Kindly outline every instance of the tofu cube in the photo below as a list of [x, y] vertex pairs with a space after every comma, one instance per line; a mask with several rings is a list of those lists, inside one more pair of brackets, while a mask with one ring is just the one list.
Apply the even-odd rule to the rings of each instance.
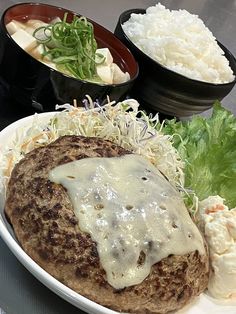
[[48, 24], [40, 20], [35, 19], [31, 19], [27, 21], [26, 26], [26, 27], [30, 27], [31, 28], [36, 29], [43, 26], [47, 26]]
[[33, 27], [29, 26], [28, 26], [24, 29], [28, 34], [33, 35], [33, 34], [35, 30]]
[[128, 72], [123, 72], [117, 64], [113, 63], [111, 66], [113, 74], [113, 83], [116, 84], [122, 83], [128, 81], [130, 78], [130, 76]]
[[23, 49], [27, 52], [36, 47], [37, 43], [36, 39], [31, 35], [26, 32], [25, 30], [21, 29], [20, 29], [12, 35], [13, 40]]
[[34, 48], [30, 51], [30, 54], [35, 58], [41, 61], [47, 62], [51, 62], [50, 58], [47, 56], [43, 56], [44, 51], [45, 51], [43, 46], [44, 45], [40, 44]]
[[[40, 61], [44, 64], [53, 69], [56, 69], [56, 64], [52, 62], [51, 61], [50, 57], [48, 56], [41, 57], [44, 52], [44, 48], [42, 44], [40, 44], [37, 46], [29, 52], [33, 57]], [[47, 50], [47, 47], [46, 48]]]
[[12, 35], [20, 29], [24, 29], [25, 28], [24, 24], [14, 20], [12, 20], [12, 21], [7, 24], [6, 23], [6, 28], [9, 34]]
[[111, 84], [113, 83], [113, 72], [111, 67], [106, 65], [101, 65], [97, 66], [97, 73], [100, 78], [104, 83]]
[[[103, 63], [102, 64], [103, 66], [107, 65], [111, 65], [113, 62], [113, 58], [111, 54], [109, 49], [107, 48], [100, 48], [96, 50], [96, 53], [102, 55], [105, 59]], [[95, 59], [96, 62], [99, 63], [100, 63], [101, 59], [101, 57], [96, 56]]]

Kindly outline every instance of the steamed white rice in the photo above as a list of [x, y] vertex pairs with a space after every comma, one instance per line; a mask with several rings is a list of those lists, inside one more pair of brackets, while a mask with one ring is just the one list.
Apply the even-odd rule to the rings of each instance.
[[234, 76], [232, 71], [222, 49], [218, 45], [215, 38], [211, 32], [204, 24], [202, 20], [196, 15], [191, 14], [185, 10], [169, 10], [159, 3], [155, 6], [150, 7], [146, 10], [146, 14], [132, 14], [129, 20], [122, 25], [124, 32], [136, 46], [152, 58], [172, 70], [190, 78], [202, 81], [214, 83], [227, 83], [234, 80]]

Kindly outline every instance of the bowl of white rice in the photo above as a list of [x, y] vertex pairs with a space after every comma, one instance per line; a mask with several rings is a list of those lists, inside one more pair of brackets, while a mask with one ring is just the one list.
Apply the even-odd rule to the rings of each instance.
[[203, 21], [196, 15], [192, 14], [185, 10], [172, 10], [166, 9], [162, 4], [158, 4], [147, 9], [133, 9], [123, 12], [120, 16], [115, 30], [115, 34], [131, 51], [139, 64], [140, 69], [139, 77], [132, 90], [131, 94], [137, 98], [143, 106], [149, 109], [157, 111], [167, 115], [180, 117], [187, 116], [202, 112], [212, 107], [213, 103], [217, 100], [221, 100], [229, 93], [236, 83], [236, 61], [234, 57], [226, 47], [219, 43], [209, 29], [205, 26]]

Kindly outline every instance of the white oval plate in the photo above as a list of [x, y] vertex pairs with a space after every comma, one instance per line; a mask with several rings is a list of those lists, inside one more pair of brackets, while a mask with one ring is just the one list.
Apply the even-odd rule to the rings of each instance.
[[[78, 308], [90, 314], [122, 314], [104, 307], [84, 297], [61, 283], [45, 271], [26, 254], [21, 247], [15, 237], [12, 229], [6, 220], [4, 212], [5, 193], [3, 189], [0, 192], [0, 234], [3, 239], [9, 248], [20, 262], [40, 281], [55, 293]], [[235, 314], [236, 312], [236, 302], [220, 302], [211, 298], [205, 294], [200, 295], [194, 302], [178, 312], [178, 314]], [[0, 132], [0, 157], [6, 145], [9, 147], [15, 138], [17, 133], [19, 134], [22, 128], [29, 126], [31, 126], [34, 116], [29, 116], [13, 123]], [[38, 115], [38, 120], [44, 124], [48, 122], [55, 113], [42, 113]], [[3, 180], [3, 176], [0, 176], [0, 187]]]

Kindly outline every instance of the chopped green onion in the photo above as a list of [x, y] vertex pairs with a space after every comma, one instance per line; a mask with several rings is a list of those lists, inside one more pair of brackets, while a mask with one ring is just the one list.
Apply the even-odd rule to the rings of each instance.
[[[45, 44], [48, 43], [51, 39], [51, 30], [50, 26], [42, 26], [38, 28], [33, 32], [33, 35], [36, 39], [38, 42]], [[42, 31], [43, 29], [43, 34], [44, 38], [42, 38], [42, 34], [40, 31]], [[37, 37], [37, 32], [39, 36], [40, 34], [41, 36], [39, 37]]]
[[[97, 47], [97, 43], [94, 36], [93, 25], [87, 21], [86, 17], [80, 17], [74, 16], [72, 22], [68, 24], [67, 19], [68, 13], [65, 13], [62, 21], [48, 26], [44, 26], [36, 29], [33, 35], [41, 45], [42, 43], [44, 47], [43, 57], [48, 56], [56, 65], [59, 70], [80, 79], [86, 80], [87, 79], [92, 80], [97, 78], [96, 67], [97, 64], [102, 64], [105, 59], [102, 55], [96, 53]], [[39, 36], [43, 29], [44, 36]]]

